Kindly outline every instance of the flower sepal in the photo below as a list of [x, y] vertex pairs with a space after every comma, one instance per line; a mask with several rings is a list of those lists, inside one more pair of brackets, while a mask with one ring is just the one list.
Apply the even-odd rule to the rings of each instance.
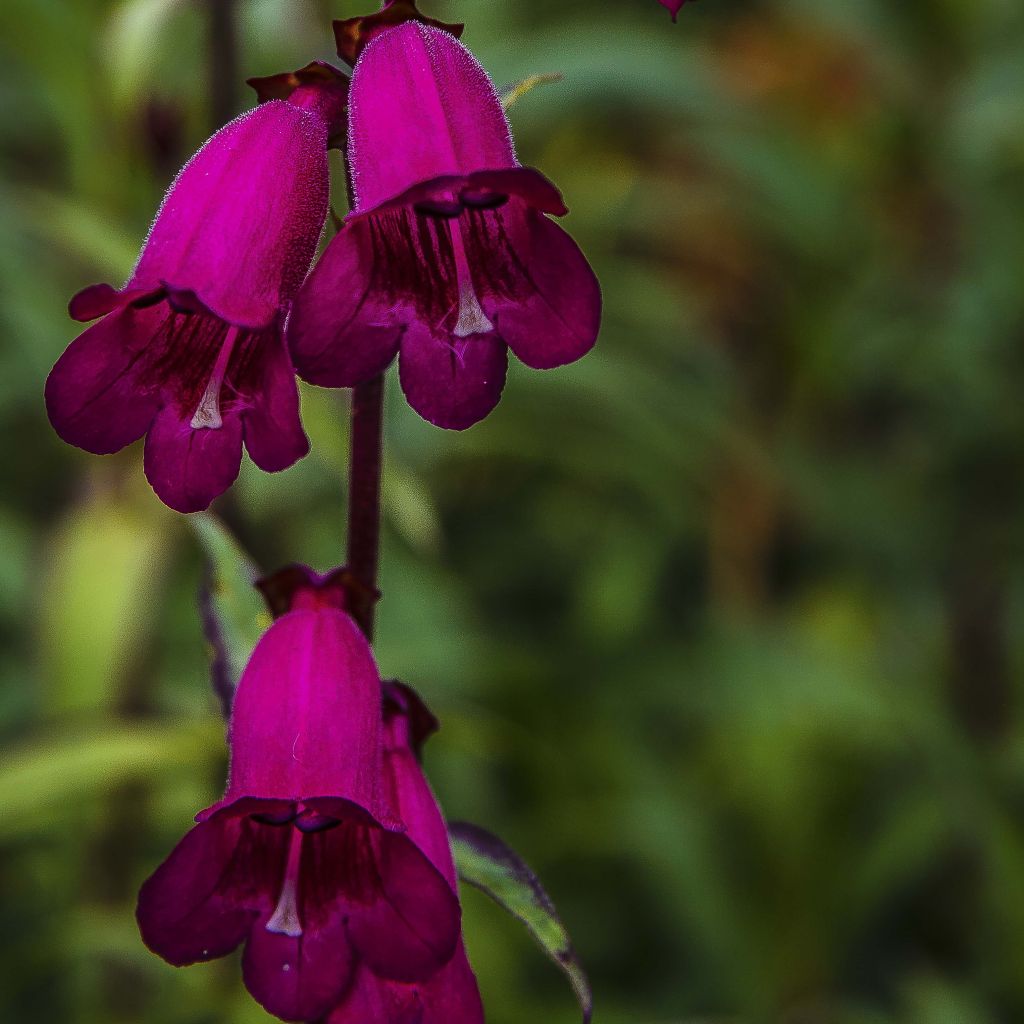
[[387, 0], [382, 9], [374, 14], [333, 21], [338, 56], [354, 67], [361, 52], [374, 36], [385, 30], [408, 21], [415, 21], [447, 32], [456, 38], [460, 38], [464, 29], [464, 23], [446, 23], [423, 15], [417, 8], [416, 0]]
[[344, 72], [325, 61], [314, 60], [302, 68], [269, 76], [248, 78], [246, 82], [256, 93], [260, 104], [280, 99], [302, 109], [315, 111], [328, 125], [328, 148], [344, 149], [349, 79]]

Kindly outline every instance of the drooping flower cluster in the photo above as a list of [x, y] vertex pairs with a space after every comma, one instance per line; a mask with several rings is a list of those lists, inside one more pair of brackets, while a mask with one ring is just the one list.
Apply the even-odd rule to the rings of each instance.
[[[462, 30], [422, 17], [410, 0], [392, 0], [376, 15], [335, 23], [339, 54], [355, 64], [351, 80], [326, 63], [252, 82], [264, 102], [214, 135], [181, 172], [161, 207], [132, 277], [121, 290], [98, 284], [78, 294], [70, 305], [74, 319], [101, 319], [73, 342], [51, 372], [45, 395], [52, 424], [65, 440], [94, 453], [112, 453], [146, 434], [145, 475], [162, 501], [182, 513], [205, 509], [238, 475], [243, 443], [260, 469], [283, 470], [307, 453], [294, 375], [326, 387], [352, 387], [375, 377], [398, 355], [400, 381], [413, 409], [440, 427], [465, 429], [493, 410], [504, 386], [508, 348], [530, 367], [551, 368], [579, 359], [596, 341], [601, 298], [595, 277], [575, 243], [550, 218], [567, 212], [559, 192], [539, 172], [519, 165], [499, 97], [481, 66], [455, 36]], [[328, 212], [328, 145], [344, 138], [355, 204], [310, 277], [304, 281]]]
[[[331, 1022], [431, 1020], [470, 1024], [483, 1020], [476, 985], [462, 949], [454, 872], [444, 821], [416, 760], [415, 751], [434, 725], [432, 717], [409, 689], [390, 683], [385, 696], [368, 643], [347, 612], [341, 572], [322, 577], [295, 566], [274, 583], [276, 606], [287, 608], [261, 638], [238, 685], [230, 720], [231, 755], [228, 788], [222, 799], [197, 815], [197, 823], [140, 890], [137, 915], [144, 942], [174, 966], [222, 957], [244, 942], [243, 977], [252, 995], [271, 1013], [290, 1021], [317, 1021], [331, 1014]], [[366, 1007], [393, 1007], [374, 1016]]]
[[[486, 416], [500, 400], [510, 351], [530, 368], [553, 368], [581, 358], [596, 342], [602, 305], [597, 280], [576, 244], [552, 219], [568, 212], [557, 189], [538, 171], [519, 164], [500, 98], [480, 64], [458, 40], [463, 28], [425, 18], [412, 0], [387, 0], [379, 13], [334, 23], [338, 54], [353, 67], [351, 76], [321, 61], [292, 73], [251, 80], [260, 104], [217, 132], [182, 169], [160, 208], [133, 273], [123, 288], [94, 284], [70, 300], [71, 316], [92, 323], [64, 352], [46, 382], [46, 405], [53, 426], [65, 440], [93, 453], [112, 453], [145, 436], [144, 471], [158, 497], [180, 513], [203, 510], [233, 483], [244, 449], [262, 470], [282, 471], [307, 453], [296, 379], [378, 395], [369, 516], [379, 518], [379, 377], [397, 357], [400, 384], [415, 411], [441, 428], [465, 429]], [[261, 584], [275, 620], [255, 646], [230, 702], [230, 773], [223, 798], [206, 809], [140, 891], [136, 916], [144, 943], [176, 967], [219, 958], [243, 945], [242, 973], [252, 997], [281, 1019], [322, 1024], [483, 1024], [483, 1007], [462, 941], [456, 875], [447, 826], [418, 762], [421, 745], [438, 724], [413, 691], [395, 681], [382, 685], [370, 646], [379, 524], [375, 518], [361, 579], [342, 569], [323, 577], [295, 565]], [[345, 148], [352, 202], [348, 216], [310, 273], [329, 208], [328, 151]]]

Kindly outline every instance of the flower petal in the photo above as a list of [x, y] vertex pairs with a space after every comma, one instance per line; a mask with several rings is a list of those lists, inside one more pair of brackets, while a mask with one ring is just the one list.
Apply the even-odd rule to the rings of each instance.
[[371, 238], [371, 227], [366, 221], [357, 221], [342, 229], [331, 241], [300, 291], [292, 309], [287, 328], [290, 351], [298, 374], [311, 383], [328, 387], [350, 387], [381, 374], [397, 353], [402, 330], [387, 300], [374, 290], [374, 257]]
[[460, 911], [458, 901], [449, 884], [412, 841], [405, 835], [378, 830], [373, 836], [380, 887], [375, 900], [363, 899], [350, 905], [348, 928], [353, 944], [374, 973], [388, 979], [410, 982], [426, 980], [452, 958], [460, 935]]
[[173, 406], [165, 406], [153, 422], [146, 440], [144, 459], [145, 474], [154, 490], [164, 503], [177, 511], [185, 513], [203, 510], [232, 484], [239, 472], [242, 449], [242, 423], [238, 413], [226, 413], [220, 429], [193, 429], [190, 424]]
[[381, 979], [364, 967], [360, 967], [348, 992], [327, 1018], [326, 1024], [366, 1024], [380, 1021], [389, 1024], [484, 1024], [484, 1012], [476, 981], [460, 942], [453, 959], [428, 981], [420, 983], [403, 983]]
[[262, 328], [274, 321], [282, 304], [292, 299], [308, 270], [326, 216], [328, 199], [327, 126], [322, 117], [281, 100], [272, 100], [244, 114], [214, 134], [180, 172], [157, 215], [129, 288], [154, 287], [164, 283], [176, 290], [194, 292], [203, 305], [224, 320], [240, 326]]
[[482, 293], [482, 305], [502, 338], [522, 362], [535, 369], [547, 369], [576, 361], [594, 346], [600, 324], [601, 296], [597, 280], [585, 257], [571, 237], [551, 220], [532, 209], [511, 209], [502, 217], [508, 237], [508, 255], [516, 263], [516, 272], [507, 276], [516, 283], [509, 295]]
[[349, 983], [353, 967], [353, 953], [346, 935], [343, 919], [339, 916], [327, 919], [320, 928], [305, 922], [302, 935], [292, 936], [267, 930], [266, 925], [271, 915], [267, 912], [263, 914], [252, 929], [242, 960], [243, 977], [249, 992], [269, 1013], [289, 1021], [315, 1021], [321, 1019], [340, 999]]
[[448, 33], [412, 20], [373, 37], [359, 58], [351, 81], [349, 131], [350, 155], [357, 212], [371, 208], [421, 182], [443, 175], [462, 175], [479, 170], [492, 170], [517, 166], [509, 129], [498, 95], [484, 70], [469, 51]]
[[325, 607], [317, 610], [295, 609], [275, 621], [256, 646], [236, 691], [231, 722], [231, 751], [230, 786], [222, 804], [247, 796], [295, 800], [323, 796], [339, 797], [377, 814], [380, 767], [380, 680], [368, 645], [352, 618], [340, 610]]
[[186, 834], [169, 856], [143, 885], [139, 894], [136, 915], [143, 941], [153, 951], [176, 967], [225, 956], [242, 941], [257, 915], [257, 909], [233, 901], [226, 886], [226, 879], [232, 872], [238, 848], [242, 845], [243, 819], [226, 817], [197, 825]]
[[269, 351], [265, 354], [262, 384], [253, 396], [254, 405], [243, 414], [245, 445], [254, 463], [263, 471], [274, 472], [286, 469], [309, 452], [309, 443], [302, 426], [299, 410], [299, 397], [292, 365], [279, 334], [268, 339]]
[[504, 341], [493, 334], [472, 336], [451, 341], [446, 335], [435, 334], [422, 324], [414, 322], [408, 328], [402, 339], [399, 361], [400, 383], [409, 403], [421, 416], [438, 426], [450, 429], [465, 429], [486, 416], [498, 403], [504, 386], [507, 368], [507, 354]]
[[422, 984], [419, 995], [424, 1008], [418, 1024], [484, 1024], [484, 1011], [477, 981], [469, 962], [461, 939], [450, 962], [428, 981]]
[[152, 310], [123, 309], [115, 311], [87, 329], [70, 344], [55, 365], [46, 382], [45, 397], [48, 415], [54, 428], [64, 441], [97, 454], [114, 452], [143, 436], [159, 409], [159, 397], [139, 390], [136, 381], [147, 343], [159, 325], [161, 314]]

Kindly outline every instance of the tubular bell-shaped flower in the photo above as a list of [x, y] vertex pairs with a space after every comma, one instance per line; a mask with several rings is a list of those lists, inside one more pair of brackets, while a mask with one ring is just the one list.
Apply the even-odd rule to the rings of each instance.
[[354, 208], [298, 295], [289, 324], [289, 339], [297, 372], [310, 382], [326, 386], [353, 386], [381, 372], [399, 352], [400, 381], [411, 405], [425, 418], [440, 426], [461, 430], [482, 418], [498, 403], [506, 375], [507, 347], [532, 368], [551, 368], [579, 359], [594, 344], [600, 320], [600, 290], [588, 263], [571, 238], [549, 218], [567, 212], [559, 193], [539, 172], [518, 165], [501, 102], [483, 68], [450, 33], [414, 20], [373, 32], [356, 63], [350, 91], [349, 146]]
[[[412, 690], [398, 683], [388, 683], [385, 687], [384, 716], [384, 775], [387, 798], [406, 826], [409, 835], [456, 891], [457, 882], [446, 824], [417, 758], [425, 738], [438, 727], [436, 721]], [[366, 1024], [379, 1021], [391, 1024], [483, 1024], [484, 1013], [476, 980], [460, 939], [453, 958], [428, 981], [413, 984], [382, 980], [364, 967], [357, 971], [350, 990], [327, 1019], [327, 1024]]]
[[384, 787], [380, 680], [367, 642], [345, 611], [343, 592], [334, 576], [321, 579], [310, 574], [293, 586], [289, 610], [276, 620], [257, 645], [235, 695], [230, 727], [231, 759], [229, 785], [222, 800], [197, 815], [198, 822], [140, 890], [137, 917], [143, 939], [152, 950], [177, 966], [221, 957], [244, 941], [243, 976], [251, 994], [270, 1012], [288, 1021], [315, 1021], [324, 1017], [350, 989], [355, 972], [404, 983], [427, 981], [451, 960], [459, 938], [459, 905], [448, 876], [432, 864], [394, 816]]
[[73, 298], [68, 309], [77, 321], [101, 319], [78, 337], [58, 360], [46, 384], [46, 403], [52, 425], [65, 441], [97, 454], [113, 453], [146, 433], [145, 472], [156, 493], [169, 506], [184, 513], [203, 509], [232, 483], [239, 471], [243, 440], [253, 461], [266, 471], [283, 470], [308, 452], [291, 361], [283, 341], [283, 324], [291, 302], [310, 265], [326, 217], [328, 201], [327, 140], [342, 122], [349, 80], [327, 64], [314, 64], [292, 76], [276, 76], [279, 98], [263, 103], [216, 132], [181, 171], [161, 206], [131, 278], [120, 291], [106, 284], [90, 286]]
[[673, 22], [677, 20], [678, 14], [681, 9], [688, 0], [659, 0], [657, 1], [671, 13]]

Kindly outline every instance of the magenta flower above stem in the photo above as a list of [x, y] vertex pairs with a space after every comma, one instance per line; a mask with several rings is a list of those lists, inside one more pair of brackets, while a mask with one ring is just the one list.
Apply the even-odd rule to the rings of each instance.
[[181, 171], [162, 204], [130, 280], [120, 291], [106, 284], [90, 286], [72, 299], [69, 313], [79, 321], [102, 318], [73, 341], [50, 373], [46, 388], [47, 409], [54, 428], [66, 442], [98, 454], [112, 453], [146, 434], [145, 473], [163, 502], [182, 513], [203, 509], [232, 483], [239, 471], [243, 440], [253, 461], [265, 471], [283, 470], [308, 452], [308, 444], [301, 425], [294, 373], [283, 339], [283, 324], [290, 304], [310, 265], [326, 215], [328, 200], [327, 142], [345, 110], [347, 78], [322, 63], [296, 73], [288, 100], [276, 99], [258, 106], [217, 132]]
[[[445, 820], [418, 761], [418, 751], [424, 740], [438, 725], [413, 691], [397, 682], [385, 686], [384, 739], [384, 775], [389, 803], [396, 809], [413, 839], [456, 892], [457, 881]], [[359, 969], [348, 993], [328, 1018], [327, 1024], [367, 1024], [378, 1021], [399, 1024], [483, 1024], [484, 1014], [477, 984], [460, 937], [453, 959], [427, 981], [415, 984], [383, 980], [364, 968]]]
[[687, 1], [688, 0], [659, 0], [657, 1], [671, 13], [673, 22], [677, 20], [678, 13]]
[[442, 427], [463, 429], [484, 417], [498, 403], [506, 375], [507, 347], [532, 368], [552, 368], [581, 358], [594, 344], [600, 320], [600, 291], [589, 264], [571, 238], [549, 218], [567, 212], [557, 189], [537, 171], [519, 166], [499, 98], [482, 67], [451, 34], [416, 20], [374, 32], [355, 64], [350, 93], [349, 154], [355, 203], [344, 227], [331, 242], [297, 297], [288, 329], [296, 371], [311, 383], [334, 387], [356, 385], [380, 373], [398, 353], [400, 381], [411, 405], [426, 419]]
[[230, 725], [231, 761], [228, 788], [222, 800], [197, 815], [198, 822], [140, 890], [137, 917], [145, 944], [169, 962], [179, 966], [224, 956], [244, 941], [243, 976], [250, 993], [270, 1012], [288, 1021], [319, 1021], [347, 994], [357, 973], [407, 984], [427, 982], [453, 958], [459, 938], [459, 905], [448, 874], [438, 869], [403, 829], [384, 786], [380, 680], [368, 644], [342, 606], [345, 597], [336, 575], [321, 579], [309, 573], [294, 586], [290, 610], [276, 620], [258, 644], [238, 685]]

